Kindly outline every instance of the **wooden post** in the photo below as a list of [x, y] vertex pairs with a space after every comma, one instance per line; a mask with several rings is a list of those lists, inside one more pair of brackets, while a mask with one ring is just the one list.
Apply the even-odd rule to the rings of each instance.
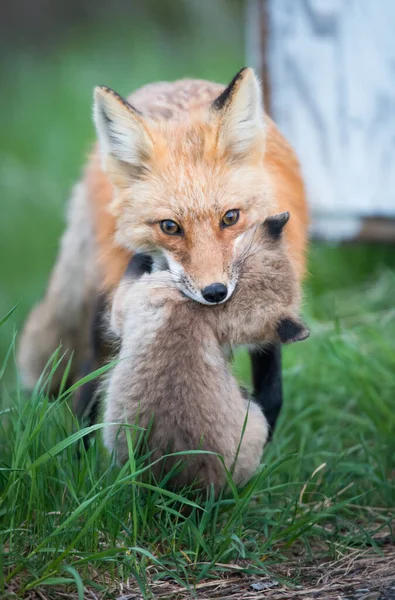
[[269, 37], [269, 28], [268, 5], [267, 0], [246, 0], [246, 51], [247, 65], [252, 66], [262, 81], [265, 110], [271, 116], [270, 82], [268, 61], [269, 55], [268, 49]]
[[305, 179], [312, 215], [313, 233], [319, 237], [338, 239], [395, 239], [395, 79], [394, 75], [395, 53], [393, 30], [395, 22], [395, 0], [246, 0], [246, 45], [248, 63], [255, 68], [263, 81], [265, 101], [268, 111], [297, 152]]

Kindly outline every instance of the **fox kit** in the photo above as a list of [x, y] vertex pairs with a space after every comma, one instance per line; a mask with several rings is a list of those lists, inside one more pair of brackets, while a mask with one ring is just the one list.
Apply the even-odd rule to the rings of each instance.
[[[150, 84], [138, 90], [126, 101], [109, 88], [101, 87], [95, 89], [94, 118], [99, 142], [72, 197], [67, 228], [45, 298], [31, 313], [22, 335], [19, 352], [19, 365], [23, 380], [28, 387], [35, 384], [49, 357], [60, 343], [74, 354], [70, 377], [77, 379], [91, 344], [90, 331], [92, 322], [97, 322], [95, 308], [100, 291], [111, 294], [118, 284], [134, 252], [150, 252], [156, 262], [167, 264], [177, 286], [185, 295], [203, 306], [229, 302], [237, 288], [240, 270], [235, 259], [237, 247], [245, 232], [271, 215], [288, 210], [294, 215], [285, 235], [288, 256], [293, 265], [299, 286], [304, 271], [307, 219], [304, 189], [297, 160], [291, 148], [264, 111], [260, 86], [252, 70], [244, 67], [227, 86], [200, 80], [184, 80]], [[280, 345], [275, 345], [269, 352], [252, 352], [253, 378], [257, 393], [264, 396], [273, 426], [281, 403]], [[61, 367], [51, 381], [55, 388], [62, 376]], [[84, 405], [75, 407], [79, 414], [84, 413]]]
[[[249, 233], [238, 250], [239, 284], [228, 303], [222, 306], [207, 307], [192, 301], [180, 291], [170, 271], [147, 273], [135, 282], [136, 266], [132, 261], [133, 274], [128, 273], [116, 292], [112, 306], [111, 327], [121, 341], [119, 360], [108, 380], [104, 423], [135, 423], [146, 429], [153, 418], [149, 441], [152, 461], [168, 453], [200, 449], [221, 454], [228, 469], [235, 463], [234, 479], [237, 484], [247, 481], [258, 468], [263, 448], [268, 436], [268, 423], [258, 404], [245, 398], [230, 370], [223, 348], [224, 343], [290, 342], [306, 338], [309, 332], [298, 319], [299, 302], [296, 276], [279, 235], [287, 219], [285, 214], [265, 220], [263, 225]], [[212, 484], [217, 491], [225, 484], [224, 470], [217, 456], [201, 454], [192, 458], [186, 457], [183, 468], [172, 481], [177, 485], [197, 483], [201, 486]], [[115, 450], [120, 464], [128, 460], [128, 445], [124, 428], [109, 424], [104, 431], [105, 444], [110, 451]], [[165, 472], [181, 459], [177, 456], [166, 460]], [[163, 466], [160, 461], [153, 468], [158, 475]]]

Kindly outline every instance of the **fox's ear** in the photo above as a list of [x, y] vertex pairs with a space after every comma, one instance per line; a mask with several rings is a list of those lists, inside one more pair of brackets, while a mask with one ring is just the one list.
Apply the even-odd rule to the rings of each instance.
[[93, 115], [103, 159], [104, 167], [108, 156], [110, 156], [121, 162], [126, 163], [138, 168], [147, 162], [152, 152], [153, 143], [141, 116], [139, 112], [135, 109], [125, 100], [110, 88], [102, 86], [94, 89], [94, 102]]
[[251, 68], [243, 68], [234, 78], [230, 84], [212, 104], [212, 112], [220, 117], [218, 142], [221, 150], [228, 152], [232, 155], [241, 156], [246, 155], [258, 146], [263, 150], [265, 134], [265, 122], [262, 95], [260, 84]]
[[262, 224], [264, 230], [272, 239], [277, 240], [281, 237], [282, 232], [290, 217], [290, 213], [287, 211], [282, 213], [268, 217]]
[[301, 341], [309, 337], [310, 331], [303, 322], [292, 317], [285, 317], [280, 320], [277, 325], [276, 331], [279, 338], [282, 343], [290, 343], [294, 342]]

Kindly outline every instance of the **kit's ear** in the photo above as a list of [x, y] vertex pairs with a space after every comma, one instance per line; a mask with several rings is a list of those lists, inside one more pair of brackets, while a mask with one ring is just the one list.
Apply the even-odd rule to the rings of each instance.
[[102, 86], [94, 88], [94, 99], [93, 116], [99, 142], [103, 165], [105, 169], [108, 157], [137, 168], [143, 167], [149, 161], [153, 148], [153, 142], [144, 122], [142, 115], [123, 98], [110, 88]]
[[145, 274], [152, 272], [153, 261], [152, 257], [148, 254], [140, 253], [135, 253], [129, 263], [125, 273], [125, 276], [134, 280], [138, 279]]
[[290, 343], [294, 342], [301, 341], [309, 337], [310, 331], [302, 321], [294, 318], [295, 317], [285, 317], [278, 322], [276, 330], [279, 338], [282, 343]]
[[218, 145], [221, 150], [236, 158], [247, 155], [256, 148], [258, 144], [263, 151], [266, 130], [261, 87], [259, 82], [251, 68], [242, 68], [228, 86], [212, 104], [211, 111], [215, 118], [219, 119]]
[[282, 213], [268, 217], [262, 225], [265, 233], [267, 233], [272, 239], [277, 240], [281, 237], [282, 232], [290, 217], [290, 213], [287, 211]]

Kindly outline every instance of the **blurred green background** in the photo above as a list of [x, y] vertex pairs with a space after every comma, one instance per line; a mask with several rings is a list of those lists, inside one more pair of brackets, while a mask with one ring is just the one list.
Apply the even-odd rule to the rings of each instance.
[[125, 96], [134, 89], [151, 81], [192, 77], [205, 78], [227, 82], [244, 63], [242, 2], [223, 0], [175, 1], [167, 0], [139, 2], [116, 0], [112, 3], [83, 1], [54, 2], [17, 0], [8, 6], [0, 25], [1, 49], [0, 77], [2, 92], [0, 96], [0, 316], [4, 315], [16, 302], [21, 302], [11, 321], [1, 331], [0, 358], [9, 346], [13, 326], [20, 326], [28, 310], [44, 291], [48, 275], [55, 259], [58, 244], [64, 225], [66, 202], [72, 185], [78, 178], [94, 138], [91, 116], [92, 92], [95, 85], [106, 84]]

